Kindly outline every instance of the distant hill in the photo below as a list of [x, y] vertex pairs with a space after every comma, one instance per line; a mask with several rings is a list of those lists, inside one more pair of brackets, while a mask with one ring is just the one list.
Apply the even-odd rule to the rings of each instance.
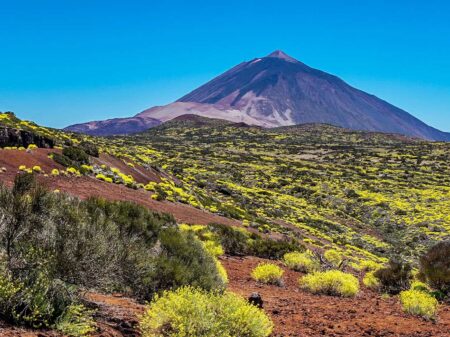
[[131, 118], [93, 122], [69, 126], [68, 130], [97, 135], [127, 134], [141, 131], [181, 115], [192, 114], [267, 127], [287, 126], [308, 123], [326, 123], [351, 129], [395, 133], [431, 140], [450, 141], [450, 133], [446, 133], [429, 126], [410, 114], [374, 96], [352, 87], [337, 77], [310, 67], [280, 51], [275, 51], [267, 56], [242, 63], [238, 65], [171, 104], [146, 110]]
[[153, 118], [138, 117], [124, 118], [118, 118], [101, 121], [94, 121], [86, 123], [82, 123], [69, 126], [64, 130], [75, 132], [88, 134], [98, 136], [119, 135], [123, 135], [143, 131], [147, 129], [161, 124], [161, 121]]

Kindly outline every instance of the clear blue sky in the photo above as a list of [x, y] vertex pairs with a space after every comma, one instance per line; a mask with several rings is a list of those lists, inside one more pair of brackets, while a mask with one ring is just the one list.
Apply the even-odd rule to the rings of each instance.
[[356, 87], [376, 95], [410, 112], [433, 126], [450, 132], [450, 2], [437, 0], [355, 1], [351, 0], [279, 1], [198, 1], [0, 0], [0, 111], [12, 110], [22, 117], [48, 126], [61, 127], [76, 122], [133, 115], [148, 107], [169, 103], [241, 61], [263, 56], [276, 49], [280, 49], [311, 66], [337, 75]]

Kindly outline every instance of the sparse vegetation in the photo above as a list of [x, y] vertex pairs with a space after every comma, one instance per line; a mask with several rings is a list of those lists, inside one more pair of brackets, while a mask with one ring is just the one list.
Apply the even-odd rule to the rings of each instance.
[[[61, 132], [7, 117], [6, 124], [54, 138], [56, 147], [49, 156], [66, 168], [50, 172], [52, 176], [60, 175], [57, 187], [66, 192], [68, 187], [58, 185], [69, 176], [71, 180], [82, 175], [140, 190], [140, 194], [165, 204], [151, 203], [152, 207], [162, 206], [166, 209], [179, 203], [240, 221], [241, 227], [213, 224], [205, 226], [192, 225], [187, 231], [177, 227], [173, 218], [150, 212], [132, 204], [111, 202], [96, 198], [83, 201], [59, 193], [42, 191], [39, 198], [34, 195], [40, 188], [26, 182], [25, 174], [10, 193], [4, 187], [0, 205], [1, 255], [0, 314], [12, 323], [33, 326], [60, 326], [61, 330], [82, 331], [90, 325], [90, 312], [83, 316], [69, 315], [67, 308], [80, 308], [78, 287], [95, 288], [104, 292], [118, 291], [144, 301], [166, 289], [175, 289], [189, 285], [221, 293], [227, 284], [227, 274], [220, 262], [222, 254], [280, 260], [290, 269], [309, 274], [298, 281], [303, 289], [314, 293], [348, 297], [354, 297], [360, 287], [354, 275], [360, 275], [365, 286], [380, 292], [382, 302], [390, 295], [399, 295], [405, 311], [431, 319], [437, 316], [429, 296], [445, 303], [448, 295], [448, 240], [450, 217], [450, 146], [445, 143], [431, 143], [391, 136], [343, 130], [330, 126], [309, 125], [275, 129], [243, 128], [217, 123], [204, 128], [191, 123], [171, 122], [142, 134], [126, 137], [98, 138]], [[25, 151], [27, 145], [18, 144], [0, 151], [20, 151], [23, 156], [34, 156], [42, 150]], [[142, 182], [139, 171], [150, 170], [158, 176], [155, 181]], [[33, 172], [33, 163], [23, 160], [19, 172]], [[14, 314], [19, 302], [28, 308], [21, 316]], [[122, 187], [101, 184], [105, 189]], [[12, 257], [7, 259], [8, 240]], [[38, 177], [45, 180], [46, 171]], [[109, 155], [116, 159], [103, 160]]]

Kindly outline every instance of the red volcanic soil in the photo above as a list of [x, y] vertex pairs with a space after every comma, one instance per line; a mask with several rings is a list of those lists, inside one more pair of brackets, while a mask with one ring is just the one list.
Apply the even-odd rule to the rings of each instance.
[[41, 179], [44, 184], [54, 189], [58, 189], [62, 192], [78, 196], [83, 199], [92, 196], [100, 196], [110, 200], [119, 200], [136, 202], [158, 212], [170, 213], [175, 217], [178, 222], [193, 224], [198, 224], [221, 223], [231, 225], [239, 225], [241, 222], [212, 214], [182, 203], [173, 203], [166, 201], [161, 202], [151, 199], [151, 193], [142, 189], [138, 190], [134, 190], [121, 185], [111, 184], [89, 177], [49, 177]]
[[19, 166], [24, 165], [30, 168], [37, 165], [45, 172], [51, 172], [51, 170], [55, 168], [60, 169], [64, 169], [64, 167], [58, 164], [47, 156], [53, 152], [60, 152], [59, 150], [47, 149], [37, 149], [32, 151], [6, 150], [0, 149], [0, 168], [4, 167], [8, 170], [4, 173], [0, 173], [0, 180], [9, 183], [13, 181], [16, 174], [17, 174]]
[[[162, 202], [151, 199], [151, 193], [142, 189], [136, 190], [120, 185], [108, 183], [99, 180], [92, 177], [85, 176], [81, 177], [70, 177], [60, 176], [56, 177], [39, 174], [37, 179], [51, 190], [57, 189], [68, 194], [76, 196], [83, 199], [93, 196], [99, 196], [111, 200], [117, 200], [132, 201], [145, 206], [155, 211], [172, 214], [178, 222], [193, 224], [199, 224], [220, 223], [230, 225], [239, 225], [240, 222], [207, 212], [193, 207], [189, 205], [164, 201]], [[58, 151], [59, 150], [41, 149], [37, 149], [29, 152], [14, 150], [0, 150], [0, 168], [4, 167], [8, 170], [0, 175], [0, 182], [4, 182], [6, 185], [11, 186], [20, 165], [26, 165], [29, 169], [36, 165], [40, 166], [44, 173], [50, 173], [53, 168], [65, 169], [48, 157], [49, 153]], [[144, 183], [151, 181], [161, 182], [159, 173], [152, 170], [148, 170], [138, 165], [133, 168], [127, 165], [118, 159], [107, 155], [101, 155], [99, 159], [94, 159], [97, 164], [103, 164], [120, 169], [123, 173], [133, 175], [136, 181]]]
[[106, 295], [95, 293], [87, 293], [84, 298], [90, 306], [93, 306], [96, 312], [94, 316], [97, 327], [97, 332], [92, 336], [97, 337], [120, 337], [125, 336], [129, 337], [134, 336], [140, 336], [138, 324], [139, 316], [143, 314], [145, 310], [145, 306], [136, 302], [135, 300], [125, 297], [110, 295]]
[[132, 175], [136, 182], [146, 184], [150, 181], [161, 182], [160, 175], [159, 173], [153, 170], [149, 170], [139, 165], [133, 163], [134, 167], [131, 167], [121, 160], [117, 158], [107, 154], [100, 154], [99, 158], [93, 158], [93, 163], [100, 165], [104, 164], [112, 168], [117, 168], [123, 173], [127, 175]]
[[264, 302], [264, 309], [271, 317], [275, 323], [274, 337], [345, 336], [370, 336], [389, 337], [393, 336], [410, 337], [450, 337], [450, 306], [442, 305], [439, 311], [439, 319], [436, 323], [428, 321], [403, 313], [397, 298], [382, 299], [379, 294], [363, 288], [357, 297], [349, 299], [311, 294], [298, 288], [297, 281], [302, 274], [285, 269], [283, 287], [259, 284], [250, 277], [251, 270], [264, 260], [252, 257], [239, 258], [235, 257], [225, 257], [221, 259], [228, 273], [230, 283], [228, 289], [247, 298], [253, 292], [260, 293]]
[[[230, 283], [228, 289], [247, 298], [252, 292], [259, 292], [264, 302], [264, 309], [271, 317], [275, 325], [273, 337], [299, 337], [336, 336], [359, 337], [363, 336], [384, 337], [448, 337], [450, 329], [450, 307], [446, 305], [440, 305], [438, 322], [428, 321], [403, 313], [396, 297], [382, 299], [380, 295], [363, 288], [356, 298], [347, 299], [335, 297], [310, 294], [298, 288], [297, 281], [302, 274], [285, 269], [283, 287], [259, 284], [249, 277], [252, 269], [265, 260], [253, 257], [222, 257], [221, 261], [227, 270]], [[84, 297], [88, 306], [96, 310], [95, 318], [98, 330], [93, 336], [98, 337], [122, 337], [139, 336], [138, 325], [138, 318], [145, 310], [144, 306], [129, 298], [111, 295], [104, 295], [96, 293], [86, 293]], [[46, 337], [61, 336], [54, 332], [46, 331], [34, 331], [12, 327], [2, 326], [0, 320], [0, 336], [11, 337], [21, 336], [36, 337]]]

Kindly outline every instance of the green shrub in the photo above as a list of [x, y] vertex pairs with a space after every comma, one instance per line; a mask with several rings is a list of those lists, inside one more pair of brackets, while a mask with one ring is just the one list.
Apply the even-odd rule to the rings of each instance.
[[294, 240], [287, 240], [289, 239], [281, 240], [275, 240], [268, 238], [258, 237], [254, 240], [250, 241], [249, 247], [250, 253], [249, 255], [257, 256], [257, 257], [269, 259], [281, 259], [286, 253], [300, 250], [304, 250], [304, 247]]
[[284, 262], [288, 268], [299, 272], [308, 273], [316, 271], [320, 269], [320, 264], [314, 257], [310, 252], [306, 252], [302, 253], [298, 252], [292, 252], [290, 253], [286, 253], [283, 258]]
[[51, 158], [57, 163], [65, 167], [73, 166], [74, 164], [74, 162], [72, 160], [65, 156], [55, 152], [51, 154]]
[[358, 293], [359, 289], [359, 280], [353, 275], [336, 270], [331, 270], [329, 271], [311, 273], [299, 279], [299, 283], [300, 287], [309, 291], [315, 294], [323, 294], [335, 296], [352, 297]]
[[153, 283], [150, 287], [155, 292], [162, 289], [176, 288], [181, 286], [190, 285], [208, 290], [223, 288], [225, 285], [222, 269], [222, 276], [217, 268], [216, 259], [206, 251], [202, 243], [198, 240], [190, 233], [184, 233], [174, 229], [166, 229], [160, 235], [161, 252], [155, 266], [155, 275]]
[[416, 290], [409, 290], [400, 292], [400, 300], [404, 311], [413, 315], [421, 316], [427, 319], [432, 319], [436, 317], [438, 306], [438, 301], [434, 297], [427, 293], [422, 291]]
[[79, 164], [79, 165], [84, 164], [88, 164], [89, 162], [89, 156], [82, 148], [71, 146], [69, 146], [62, 149], [62, 155]]
[[10, 322], [23, 325], [27, 325], [36, 328], [49, 327], [63, 312], [66, 307], [72, 303], [75, 297], [73, 290], [64, 283], [58, 280], [51, 279], [45, 275], [46, 273], [42, 271], [36, 270], [28, 272], [20, 277], [20, 279], [13, 279], [7, 271], [3, 270], [0, 276], [2, 280], [0, 283], [0, 313], [3, 318]]
[[94, 157], [99, 157], [99, 151], [98, 147], [94, 144], [86, 141], [82, 141], [79, 145], [80, 148], [87, 154]]
[[262, 283], [269, 284], [282, 285], [282, 277], [284, 273], [283, 269], [274, 264], [268, 263], [261, 263], [252, 271], [251, 275], [253, 279], [257, 281]]
[[388, 293], [392, 295], [395, 295], [399, 293], [403, 290], [409, 289], [410, 283], [412, 278], [411, 271], [412, 269], [410, 265], [404, 262], [397, 260], [391, 260], [387, 266], [376, 271], [375, 271], [374, 275], [380, 282], [380, 288], [382, 292]]
[[222, 294], [215, 292], [205, 292], [189, 287], [184, 287], [174, 291], [166, 291], [161, 296], [154, 299], [141, 319], [140, 326], [143, 337], [162, 337], [166, 336], [177, 337], [187, 337], [191, 336], [202, 337], [226, 337], [235, 336], [258, 337], [266, 337], [270, 335], [273, 328], [273, 324], [263, 311], [250, 304], [243, 299], [234, 294], [226, 292]]
[[435, 289], [447, 296], [450, 292], [450, 241], [445, 241], [439, 243], [434, 246], [424, 255], [420, 258], [420, 270], [419, 277], [428, 283]]
[[224, 254], [224, 251], [217, 238], [214, 233], [211, 232], [207, 226], [201, 225], [192, 225], [182, 224], [178, 226], [182, 232], [189, 233], [199, 239], [202, 243], [205, 250], [214, 258], [216, 266], [217, 271], [223, 284], [228, 284], [228, 277], [227, 273], [225, 269], [219, 260], [218, 257]]
[[226, 275], [220, 268], [216, 258], [209, 253], [201, 242], [190, 234], [179, 232], [172, 216], [153, 212], [142, 206], [129, 202], [113, 202], [98, 198], [90, 198], [84, 201], [59, 193], [48, 192], [36, 183], [32, 174], [17, 175], [12, 191], [0, 185], [0, 213], [1, 217], [0, 246], [0, 314], [3, 319], [13, 323], [39, 327], [48, 327], [60, 321], [70, 305], [77, 305], [78, 297], [75, 287], [94, 288], [105, 291], [119, 291], [143, 299], [150, 299], [157, 292], [190, 284], [207, 290], [225, 287]]
[[294, 251], [304, 251], [304, 246], [298, 242], [293, 240], [274, 240], [269, 238], [265, 238], [257, 234], [252, 233], [245, 229], [221, 224], [210, 224], [208, 227], [217, 237], [226, 254], [239, 256], [248, 255], [270, 259], [278, 259], [282, 258], [284, 254]]
[[208, 227], [218, 238], [226, 254], [231, 255], [238, 255], [236, 256], [246, 255], [250, 253], [249, 241], [256, 237], [246, 230], [221, 224], [210, 224]]

